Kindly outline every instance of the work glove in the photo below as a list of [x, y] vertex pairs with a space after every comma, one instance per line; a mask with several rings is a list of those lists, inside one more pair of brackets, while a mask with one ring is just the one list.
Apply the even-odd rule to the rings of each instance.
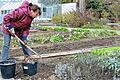
[[15, 34], [14, 28], [11, 28], [9, 31], [12, 36], [16, 35]]
[[6, 26], [12, 36], [14, 36], [15, 32], [13, 27], [10, 23], [10, 25]]

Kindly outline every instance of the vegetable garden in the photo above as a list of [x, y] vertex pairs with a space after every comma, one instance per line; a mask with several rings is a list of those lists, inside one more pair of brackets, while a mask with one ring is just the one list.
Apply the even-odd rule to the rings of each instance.
[[[110, 80], [114, 78], [119, 78], [120, 72], [119, 62], [119, 58], [120, 48], [119, 49], [120, 40], [119, 33], [118, 35], [117, 30], [99, 29], [93, 29], [75, 28], [57, 27], [37, 26], [33, 26], [29, 38], [29, 46], [31, 46], [34, 50], [40, 54], [44, 54], [60, 52], [72, 51], [76, 50], [93, 48], [91, 52], [79, 54], [68, 56], [60, 56], [51, 58], [47, 58], [40, 60], [39, 59], [38, 69], [38, 73], [35, 75], [30, 77], [22, 74], [20, 67], [18, 63], [17, 72], [15, 77], [16, 79], [31, 80], [29, 79], [36, 80], [40, 80], [38, 79], [45, 80], [43, 79], [51, 80], [55, 79], [56, 80], [76, 80], [78, 79], [83, 80], [87, 80], [98, 79], [98, 77], [102, 80]], [[20, 45], [19, 45], [17, 40], [13, 38], [11, 45], [10, 55], [11, 57], [15, 56], [19, 56], [23, 55], [20, 48]], [[1, 38], [0, 44], [2, 45], [2, 40]], [[1, 45], [0, 48], [2, 47]]]
[[[39, 25], [42, 23], [35, 23], [31, 28], [30, 34], [28, 38], [29, 42], [28, 45], [34, 50], [41, 55], [42, 54], [49, 54], [65, 52], [71, 51], [73, 52], [77, 50], [85, 50], [85, 52], [81, 53], [77, 53], [73, 55], [60, 56], [47, 58], [39, 59], [38, 62], [38, 73], [32, 76], [24, 75], [21, 69], [20, 63], [18, 61], [17, 66], [15, 78], [17, 80], [120, 80], [120, 27], [120, 10], [119, 12], [120, 5], [119, 4], [120, 0], [109, 0], [107, 3], [107, 0], [85, 0], [86, 6], [86, 10], [84, 14], [79, 11], [74, 11], [64, 14], [61, 17], [61, 14], [55, 15], [52, 19], [51, 23], [55, 25], [51, 26], [43, 26]], [[16, 39], [12, 37], [12, 40], [10, 48], [10, 57], [13, 58], [19, 56], [23, 56], [23, 53], [21, 49], [20, 45]], [[2, 50], [2, 40], [3, 42], [2, 34], [0, 34], [0, 50]], [[53, 0], [49, 2], [51, 0], [45, 0], [46, 4], [44, 5], [52, 5]], [[70, 2], [75, 0], [62, 0], [62, 3]], [[109, 23], [113, 25], [110, 26], [105, 24]], [[117, 26], [113, 24], [116, 22]], [[43, 22], [44, 24], [48, 22]]]

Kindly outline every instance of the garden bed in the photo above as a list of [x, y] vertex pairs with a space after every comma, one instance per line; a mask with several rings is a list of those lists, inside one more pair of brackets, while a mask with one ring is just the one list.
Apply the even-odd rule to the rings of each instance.
[[[40, 58], [38, 65], [38, 73], [35, 75], [30, 77], [30, 76], [23, 75], [21, 69], [19, 65], [18, 65], [17, 69], [17, 73], [15, 78], [17, 79], [28, 80], [32, 79], [33, 80], [45, 80], [43, 79], [50, 80], [78, 80], [76, 79], [83, 80], [90, 80], [88, 79], [93, 80], [93, 79], [98, 80], [114, 80], [112, 79], [117, 77], [114, 77], [114, 70], [105, 69], [103, 68], [104, 66], [102, 63], [105, 61], [104, 58], [102, 59], [99, 57], [93, 56], [92, 54], [88, 53], [84, 54], [84, 53], [79, 55], [79, 54], [71, 56], [64, 57], [60, 57], [50, 58], [43, 59], [41, 60]], [[108, 63], [109, 65], [109, 62]]]
[[[70, 32], [66, 32], [66, 29], [62, 28], [55, 28], [55, 31], [51, 31], [51, 27], [49, 32], [49, 29], [48, 31], [44, 31], [40, 30], [31, 32], [29, 36], [29, 42], [30, 44], [28, 45], [32, 46], [40, 44], [43, 44], [41, 45], [46, 44], [54, 43], [57, 44], [55, 43], [68, 42], [72, 42], [81, 40], [85, 40], [88, 39], [86, 40], [96, 39], [109, 37], [117, 35], [116, 31], [102, 30], [93, 30], [89, 29], [91, 30], [87, 29], [74, 29]], [[13, 39], [11, 45], [12, 43], [11, 48], [14, 47], [19, 47], [18, 41], [15, 39]], [[0, 37], [0, 42], [1, 46], [0, 44], [0, 50], [2, 46], [2, 37]]]
[[[114, 37], [105, 38], [95, 39], [85, 39], [77, 41], [71, 41], [58, 43], [54, 44], [56, 43], [43, 44], [39, 44], [32, 46], [31, 46], [34, 50], [40, 54], [43, 54], [57, 52], [68, 51], [73, 50], [77, 50], [85, 48], [98, 47], [103, 47], [107, 46], [105, 47], [110, 46], [119, 46], [120, 44], [120, 36], [116, 36]], [[20, 48], [18, 47], [16, 48], [11, 48], [11, 53], [10, 51], [11, 55], [13, 55], [18, 56], [22, 54], [22, 52]]]
[[[60, 52], [75, 50], [78, 50], [86, 48], [99, 48], [106, 47], [119, 46], [120, 44], [120, 36], [111, 36], [113, 37], [108, 36], [110, 37], [89, 38], [85, 38], [77, 40], [67, 40], [62, 42], [54, 43], [51, 42], [43, 44], [34, 43], [34, 45], [30, 45], [36, 52], [40, 54], [44, 54]], [[75, 58], [75, 55], [74, 57], [72, 56], [62, 57], [62, 56], [60, 57], [51, 58], [47, 58], [38, 61], [38, 73], [35, 75], [30, 77], [23, 74], [19, 63], [17, 66], [17, 70], [15, 78], [17, 79], [28, 80], [32, 79], [33, 80], [64, 80], [65, 76], [62, 74], [65, 74], [66, 72], [64, 73], [64, 68], [69, 68], [69, 66], [73, 66], [70, 70], [73, 70], [75, 72], [73, 68], [74, 68], [74, 65], [79, 64], [79, 60], [78, 62], [75, 62], [77, 61], [70, 58]], [[34, 38], [38, 36], [47, 36], [58, 34], [67, 36], [68, 35], [72, 33], [62, 32], [44, 31], [39, 31], [31, 33], [30, 37]], [[89, 79], [87, 76], [83, 75], [78, 75], [79, 73], [80, 72], [76, 73], [75, 74], [77, 75], [68, 75], [68, 73], [66, 74], [69, 79], [67, 80], [72, 80], [81, 79], [81, 80], [85, 78], [85, 80], [92, 79], [94, 78], [90, 75]], [[23, 54], [20, 47], [18, 46], [16, 47], [12, 47], [10, 50], [10, 57], [20, 56], [23, 55]], [[100, 74], [100, 76], [98, 75], [93, 76], [97, 79], [99, 77], [103, 80], [111, 80], [111, 74], [107, 75], [105, 75], [98, 72], [98, 74]], [[61, 69], [58, 68], [63, 67], [63, 72], [60, 72]], [[102, 70], [97, 66], [93, 66], [94, 69], [94, 67], [99, 68], [100, 72]], [[87, 65], [83, 65], [82, 67], [86, 66]], [[95, 71], [94, 74], [96, 74]], [[69, 73], [71, 74], [71, 72]], [[61, 77], [62, 75], [62, 79]], [[88, 68], [89, 70], [89, 67]], [[71, 77], [73, 78], [70, 78]]]
[[[106, 75], [103, 71], [103, 73], [101, 73], [102, 69], [98, 66], [94, 66], [99, 62], [93, 62], [89, 64], [80, 63], [78, 59], [77, 63], [76, 60], [71, 60], [71, 56], [64, 57], [60, 56], [62, 57], [58, 56], [60, 57], [50, 58], [46, 58], [42, 60], [40, 58], [38, 65], [38, 73], [35, 75], [30, 77], [23, 74], [22, 73], [20, 66], [21, 65], [16, 65], [18, 66], [17, 68], [16, 79], [28, 80], [32, 79], [33, 80], [40, 80], [38, 79], [45, 80], [43, 79], [50, 80], [65, 80], [62, 78], [65, 78], [64, 74], [66, 73], [67, 77], [70, 78], [67, 80], [86, 79], [84, 80], [93, 79], [98, 79], [98, 77], [103, 80], [112, 80], [113, 76], [114, 75], [110, 73], [112, 72], [107, 72]], [[74, 50], [77, 50], [85, 48], [103, 47], [118, 46], [120, 45], [120, 36], [116, 36], [116, 37], [105, 38], [89, 40], [88, 39], [84, 40], [69, 42], [64, 42], [57, 44], [53, 44], [39, 45], [33, 46], [33, 49], [40, 54], [44, 54], [51, 53]], [[84, 75], [79, 75], [80, 72], [78, 70], [78, 73], [75, 72], [76, 69], [73, 68], [76, 66], [78, 66], [78, 64], [84, 65], [80, 67], [84, 67], [87, 66], [89, 67], [85, 68], [84, 69], [82, 72], [86, 71], [84, 70], [87, 69], [88, 71], [88, 73], [80, 73]], [[22, 51], [19, 49], [12, 49], [11, 52], [11, 56], [18, 56], [22, 55]], [[76, 75], [71, 76], [73, 75], [68, 75], [71, 70], [73, 70], [74, 72]], [[69, 67], [71, 67], [70, 69], [67, 73], [65, 72], [64, 73], [64, 68], [67, 69], [69, 69]], [[93, 69], [95, 70], [91, 71], [91, 69], [88, 65], [91, 65], [92, 68]], [[63, 67], [63, 72], [61, 72], [61, 68], [59, 67]], [[72, 58], [73, 58], [75, 59], [76, 58], [72, 56]], [[95, 65], [92, 66], [92, 64], [93, 64]], [[78, 68], [79, 69], [80, 65]], [[71, 71], [70, 73], [72, 73]], [[97, 71], [97, 75], [96, 73]], [[92, 76], [93, 75], [95, 76]], [[76, 79], [73, 79], [74, 78]]]

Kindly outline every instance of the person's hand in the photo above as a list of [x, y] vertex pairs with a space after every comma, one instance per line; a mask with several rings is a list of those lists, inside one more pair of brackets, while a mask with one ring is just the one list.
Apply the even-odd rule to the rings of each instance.
[[14, 28], [11, 28], [9, 31], [12, 36], [16, 35], [15, 34]]

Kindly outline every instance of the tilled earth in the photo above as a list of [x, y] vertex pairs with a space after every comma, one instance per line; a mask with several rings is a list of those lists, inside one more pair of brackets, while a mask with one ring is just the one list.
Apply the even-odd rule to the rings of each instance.
[[[58, 52], [68, 51], [73, 50], [77, 50], [86, 48], [90, 48], [99, 47], [97, 48], [101, 47], [99, 48], [103, 47], [107, 47], [118, 46], [120, 45], [120, 36], [116, 36], [107, 38], [93, 39], [85, 39], [77, 41], [74, 41], [62, 42], [58, 44], [51, 44], [53, 43], [43, 45], [39, 45], [39, 44], [32, 47], [36, 52], [40, 54], [44, 54]], [[12, 48], [10, 51], [11, 56], [18, 56], [22, 55], [22, 52], [20, 48]]]
[[[91, 39], [83, 39], [78, 41], [74, 41], [62, 42], [58, 44], [51, 44], [53, 43], [42, 45], [36, 45], [32, 47], [37, 53], [42, 54], [52, 53], [59, 52], [74, 50], [77, 50], [85, 48], [103, 47], [118, 46], [120, 45], [120, 36], [116, 36], [107, 38]], [[57, 57], [53, 58], [47, 58], [42, 60], [38, 60], [38, 70], [37, 74], [32, 76], [28, 76], [23, 74], [21, 66], [20, 65], [22, 64], [17, 64], [16, 74], [15, 79], [30, 80], [62, 80], [64, 79], [60, 79], [55, 73], [55, 67], [58, 63], [63, 62], [65, 61], [66, 63], [66, 57]], [[10, 57], [18, 56], [23, 55], [21, 49], [22, 48], [15, 48], [10, 50]], [[101, 75], [103, 78], [97, 80], [113, 80], [110, 78], [104, 78], [107, 76]], [[80, 79], [73, 79], [76, 80], [86, 80], [88, 79], [80, 78], [82, 79], [78, 78]], [[71, 79], [66, 79], [69, 80]], [[96, 77], [98, 77], [97, 75]], [[110, 77], [109, 75], [108, 77]], [[92, 80], [94, 80], [93, 78]]]
[[[70, 56], [66, 57], [64, 57], [48, 58], [44, 60], [39, 60], [38, 63], [38, 70], [37, 74], [36, 74], [32, 76], [30, 76], [23, 74], [20, 64], [18, 65], [17, 66], [15, 79], [18, 80], [18, 79], [23, 80], [113, 80], [112, 77], [112, 76], [111, 72], [107, 73], [103, 73], [102, 69], [97, 66], [96, 67], [97, 61], [96, 63], [92, 62], [91, 64], [86, 64], [85, 62], [85, 64], [79, 61], [80, 62], [76, 62], [69, 59], [69, 57], [72, 57]], [[79, 73], [79, 68], [81, 68], [81, 70]], [[81, 67], [78, 66], [81, 65]], [[76, 68], [77, 66], [77, 70]]]
[[[88, 48], [101, 47], [99, 48], [103, 47], [107, 47], [118, 46], [120, 45], [120, 36], [114, 36], [116, 37], [103, 38], [97, 39], [93, 40], [95, 39], [89, 39], [91, 40], [87, 39], [78, 41], [68, 42], [63, 42], [59, 44], [54, 44], [38, 45], [33, 47], [34, 50], [40, 54], [44, 54], [51, 53], [60, 52], [73, 50], [77, 50], [85, 48]], [[15, 78], [17, 79], [21, 78], [19, 79], [26, 80], [66, 80], [64, 79], [60, 79], [55, 73], [55, 65], [58, 63], [60, 63], [68, 60], [65, 59], [65, 57], [57, 57], [53, 58], [46, 58], [42, 60], [37, 61], [39, 62], [38, 65], [38, 73], [36, 75], [29, 77], [31, 76], [27, 76], [22, 73], [22, 70], [19, 64], [18, 66], [19, 66], [17, 71], [19, 72], [16, 73], [16, 77]], [[15, 56], [19, 56], [23, 54], [22, 53], [21, 49], [15, 49], [13, 50], [12, 48], [11, 53], [11, 57]], [[99, 73], [102, 76], [97, 75], [96, 77], [101, 77], [101, 78], [97, 80], [112, 80], [110, 76], [112, 75], [104, 75], [104, 74], [102, 75]], [[86, 79], [80, 78], [78, 80], [88, 80]], [[69, 80], [74, 80], [72, 79], [66, 79]], [[78, 79], [74, 79], [76, 80]]]

